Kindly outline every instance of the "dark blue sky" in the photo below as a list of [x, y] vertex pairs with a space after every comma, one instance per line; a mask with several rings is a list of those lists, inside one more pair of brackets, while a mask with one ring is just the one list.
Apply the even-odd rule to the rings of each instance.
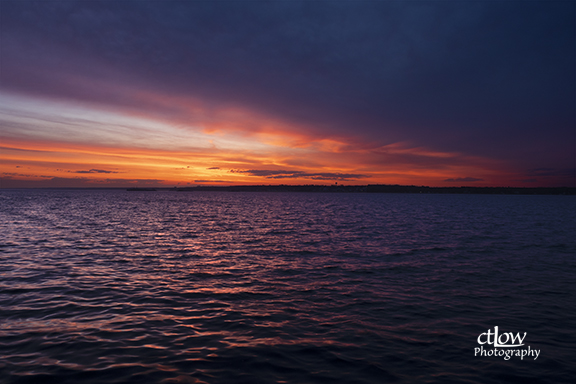
[[[7, 94], [86, 105], [177, 122], [192, 121], [199, 124], [220, 121], [219, 111], [236, 109], [282, 122], [283, 129], [316, 140], [326, 138], [345, 142], [367, 151], [396, 144], [494, 161], [522, 179], [568, 184], [574, 177], [576, 144], [575, 121], [576, 92], [575, 65], [575, 3], [570, 1], [523, 2], [513, 1], [356, 1], [237, 1], [215, 2], [177, 1], [39, 1], [1, 2], [2, 56], [1, 91]], [[179, 103], [160, 102], [137, 95], [169, 95], [178, 99], [195, 99], [195, 112]], [[235, 131], [262, 132], [262, 126], [243, 122]], [[381, 159], [389, 167], [390, 157]], [[456, 175], [472, 178], [478, 175]]]

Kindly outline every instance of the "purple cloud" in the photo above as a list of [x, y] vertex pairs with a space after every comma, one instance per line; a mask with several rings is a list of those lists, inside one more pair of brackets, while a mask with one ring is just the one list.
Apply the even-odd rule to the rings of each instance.
[[[520, 174], [538, 167], [561, 169], [573, 166], [573, 138], [575, 95], [574, 6], [572, 2], [450, 2], [227, 2], [225, 7], [219, 2], [100, 1], [32, 2], [7, 1], [2, 3], [2, 92], [69, 101], [182, 122], [211, 122], [220, 111], [237, 108], [280, 121], [297, 133], [317, 137], [348, 138], [377, 147], [393, 143], [405, 142], [439, 151], [490, 159]], [[201, 100], [202, 111], [170, 102], [170, 96], [185, 100]], [[343, 177], [347, 176], [315, 174], [307, 177]], [[274, 177], [294, 177], [295, 173], [270, 175]]]

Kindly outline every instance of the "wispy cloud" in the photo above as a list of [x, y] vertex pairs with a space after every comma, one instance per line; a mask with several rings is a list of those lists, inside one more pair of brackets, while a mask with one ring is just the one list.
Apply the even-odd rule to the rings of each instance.
[[323, 172], [313, 173], [300, 171], [282, 170], [232, 170], [229, 172], [247, 174], [247, 175], [263, 177], [270, 179], [296, 179], [300, 178], [316, 180], [334, 180], [349, 181], [370, 178], [368, 175], [348, 173], [339, 173]]
[[[230, 167], [240, 170], [226, 177], [242, 184], [269, 180], [361, 180], [385, 183], [469, 183], [501, 185], [523, 179], [538, 179], [538, 184], [562, 185], [576, 182], [575, 172], [558, 172], [573, 166], [574, 105], [574, 5], [570, 2], [529, 2], [520, 6], [515, 2], [305, 2], [228, 2], [224, 8], [217, 2], [101, 1], [29, 2], [2, 2], [2, 89], [0, 93], [0, 162], [3, 170], [15, 170], [13, 164], [35, 166], [34, 174], [43, 175], [51, 168], [70, 170], [54, 172], [54, 176], [84, 175], [93, 179], [119, 173], [142, 179], [162, 179], [170, 183], [217, 179]], [[495, 17], [510, 21], [494, 25]], [[9, 140], [26, 143], [10, 147]]]
[[527, 172], [527, 175], [531, 176], [542, 177], [565, 176], [576, 175], [576, 169], [572, 168], [565, 168], [561, 169], [555, 168], [535, 168], [537, 169], [532, 169]]
[[72, 173], [87, 174], [108, 174], [117, 173], [119, 172], [106, 170], [96, 169], [91, 169], [89, 170], [83, 170], [75, 171]]

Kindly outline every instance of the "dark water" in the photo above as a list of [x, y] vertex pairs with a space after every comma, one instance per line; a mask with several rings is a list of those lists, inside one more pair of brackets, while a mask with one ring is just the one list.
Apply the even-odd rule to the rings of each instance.
[[[398, 382], [447, 383], [572, 383], [576, 377], [576, 199], [572, 196], [527, 196], [251, 193], [1, 190], [0, 201], [0, 383], [375, 383]], [[541, 351], [537, 358], [475, 356], [478, 335], [497, 326], [503, 332], [526, 333], [523, 347]]]

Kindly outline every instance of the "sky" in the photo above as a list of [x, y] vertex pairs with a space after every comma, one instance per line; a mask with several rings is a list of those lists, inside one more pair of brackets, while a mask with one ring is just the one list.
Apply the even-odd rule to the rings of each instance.
[[572, 1], [210, 1], [4, 1], [0, 1], [0, 188], [51, 187], [105, 187], [282, 184], [351, 185], [384, 184], [454, 186], [576, 187], [576, 3]]

